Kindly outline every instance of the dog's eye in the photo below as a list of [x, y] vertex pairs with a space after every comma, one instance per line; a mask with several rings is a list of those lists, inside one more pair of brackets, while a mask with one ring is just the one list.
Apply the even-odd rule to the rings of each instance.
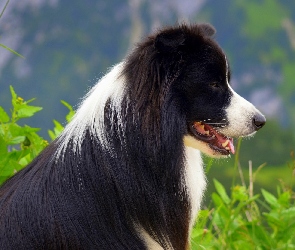
[[219, 88], [220, 87], [218, 83], [217, 82], [214, 82], [210, 83], [210, 86], [213, 88]]

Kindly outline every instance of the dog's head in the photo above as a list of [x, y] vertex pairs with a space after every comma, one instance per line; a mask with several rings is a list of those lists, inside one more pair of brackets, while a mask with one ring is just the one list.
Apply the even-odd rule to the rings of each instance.
[[[227, 156], [234, 152], [233, 138], [252, 135], [265, 124], [265, 118], [254, 106], [236, 93], [229, 84], [230, 80], [230, 71], [227, 59], [223, 51], [213, 39], [212, 36], [215, 32], [214, 28], [207, 24], [189, 26], [185, 25], [164, 30], [158, 33], [154, 39], [154, 45], [161, 58], [161, 64], [168, 69], [174, 72], [170, 75], [171, 87], [178, 97], [178, 103], [180, 107], [185, 114], [187, 126], [187, 130], [184, 137], [185, 145], [196, 148], [209, 155], [215, 157]], [[177, 61], [177, 64], [171, 62]]]

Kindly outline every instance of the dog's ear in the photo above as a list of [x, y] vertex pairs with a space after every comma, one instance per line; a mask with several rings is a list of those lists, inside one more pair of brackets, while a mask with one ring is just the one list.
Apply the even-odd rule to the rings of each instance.
[[154, 46], [157, 50], [158, 52], [163, 53], [173, 53], [179, 51], [179, 48], [184, 45], [185, 41], [186, 40], [185, 35], [182, 31], [183, 30], [170, 30], [168, 31], [159, 33], [156, 37], [154, 42]]
[[212, 37], [216, 31], [212, 25], [205, 23], [202, 24], [197, 24], [190, 26], [184, 24], [176, 28], [168, 29], [161, 32], [157, 34], [154, 40], [154, 46], [159, 53], [163, 53], [165, 54], [169, 53], [182, 52], [186, 50], [185, 47], [196, 46], [200, 44], [203, 40], [202, 38], [208, 37]]
[[209, 36], [209, 37], [213, 36], [216, 32], [215, 28], [211, 25], [207, 23], [205, 23], [197, 25], [199, 30], [200, 30], [201, 34], [205, 36]]

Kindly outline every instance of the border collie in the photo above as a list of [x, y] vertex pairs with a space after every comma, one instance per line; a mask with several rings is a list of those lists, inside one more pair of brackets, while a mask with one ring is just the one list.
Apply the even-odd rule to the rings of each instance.
[[117, 249], [178, 249], [189, 249], [190, 232], [199, 209], [206, 184], [202, 163], [201, 152], [213, 157], [225, 157], [234, 153], [233, 137], [249, 136], [253, 134], [265, 124], [265, 118], [253, 105], [238, 95], [229, 85], [230, 73], [228, 62], [225, 54], [213, 38], [215, 31], [209, 24], [183, 25], [166, 28], [146, 38], [119, 64], [113, 67], [91, 90], [83, 100], [73, 119], [66, 127], [62, 134], [45, 149], [34, 161], [4, 184], [0, 191], [0, 249], [86, 249]]

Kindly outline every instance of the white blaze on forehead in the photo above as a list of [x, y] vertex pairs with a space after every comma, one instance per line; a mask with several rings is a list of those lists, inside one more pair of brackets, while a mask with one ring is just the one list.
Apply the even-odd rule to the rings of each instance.
[[74, 151], [79, 150], [87, 130], [93, 135], [97, 136], [102, 145], [107, 147], [107, 140], [104, 131], [105, 131], [104, 122], [104, 115], [106, 103], [110, 100], [111, 108], [120, 113], [121, 102], [124, 94], [124, 79], [121, 74], [124, 63], [120, 63], [112, 68], [109, 73], [104, 76], [89, 92], [84, 98], [71, 122], [66, 127], [59, 140], [61, 142], [58, 154], [67, 147], [68, 142], [72, 139], [74, 144], [73, 149]]

